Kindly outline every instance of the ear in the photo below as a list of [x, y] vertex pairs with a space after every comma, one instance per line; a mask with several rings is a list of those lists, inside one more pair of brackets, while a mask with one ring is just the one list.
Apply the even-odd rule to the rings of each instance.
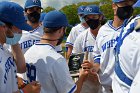
[[112, 8], [114, 11], [117, 7], [115, 3], [112, 3]]

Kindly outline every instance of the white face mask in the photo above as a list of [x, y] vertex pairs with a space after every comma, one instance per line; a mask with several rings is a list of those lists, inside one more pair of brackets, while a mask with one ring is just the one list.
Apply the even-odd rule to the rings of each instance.
[[22, 35], [23, 34], [14, 33], [14, 37], [12, 38], [10, 38], [6, 37], [6, 44], [12, 45], [17, 44], [20, 39]]
[[85, 23], [86, 22], [84, 18], [83, 17], [79, 17], [79, 18], [81, 22], [81, 23]]

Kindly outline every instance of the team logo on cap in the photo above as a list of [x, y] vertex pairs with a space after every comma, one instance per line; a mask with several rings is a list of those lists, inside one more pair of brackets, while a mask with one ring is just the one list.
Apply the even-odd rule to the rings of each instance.
[[90, 12], [92, 12], [92, 8], [88, 7], [85, 9]]
[[39, 1], [37, 0], [33, 0], [34, 3], [37, 3]]
[[83, 10], [85, 9], [81, 7], [81, 10]]

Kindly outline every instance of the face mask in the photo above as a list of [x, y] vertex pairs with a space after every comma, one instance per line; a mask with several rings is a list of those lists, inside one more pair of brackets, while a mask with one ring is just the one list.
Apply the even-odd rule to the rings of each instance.
[[61, 44], [65, 36], [65, 32], [63, 35], [64, 36], [62, 36], [58, 39], [57, 46]]
[[6, 37], [6, 44], [12, 45], [17, 44], [20, 39], [22, 35], [23, 34], [20, 34], [14, 33], [14, 37], [12, 38]]
[[40, 13], [39, 13], [35, 11], [36, 12], [31, 13], [27, 15], [29, 21], [33, 22], [31, 23], [35, 23], [39, 22], [40, 17]]
[[86, 21], [86, 22], [91, 29], [93, 30], [97, 28], [100, 24], [100, 23], [99, 19], [90, 19]]
[[133, 10], [132, 6], [127, 6], [123, 7], [118, 7], [117, 12], [117, 16], [122, 20], [124, 20], [130, 18], [132, 16]]
[[79, 18], [81, 22], [81, 23], [85, 23], [85, 19], [83, 17], [79, 17]]

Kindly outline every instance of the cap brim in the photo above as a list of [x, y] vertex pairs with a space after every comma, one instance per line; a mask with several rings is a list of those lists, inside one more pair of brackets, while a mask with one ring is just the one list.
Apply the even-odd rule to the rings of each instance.
[[1, 20], [0, 22], [0, 26], [5, 25]]
[[135, 7], [140, 7], [140, 0], [139, 0], [132, 6]]
[[87, 13], [89, 14], [85, 14], [84, 16], [91, 15], [99, 15], [103, 13]]
[[44, 9], [40, 6], [36, 5], [32, 5], [32, 6], [25, 7], [25, 9], [31, 8], [34, 7], [41, 7], [39, 8]]
[[12, 24], [14, 25], [18, 28], [22, 30], [30, 31], [34, 29], [33, 28], [25, 22], [21, 23]]
[[77, 14], [81, 15], [79, 14], [84, 14], [84, 12], [80, 12]]

